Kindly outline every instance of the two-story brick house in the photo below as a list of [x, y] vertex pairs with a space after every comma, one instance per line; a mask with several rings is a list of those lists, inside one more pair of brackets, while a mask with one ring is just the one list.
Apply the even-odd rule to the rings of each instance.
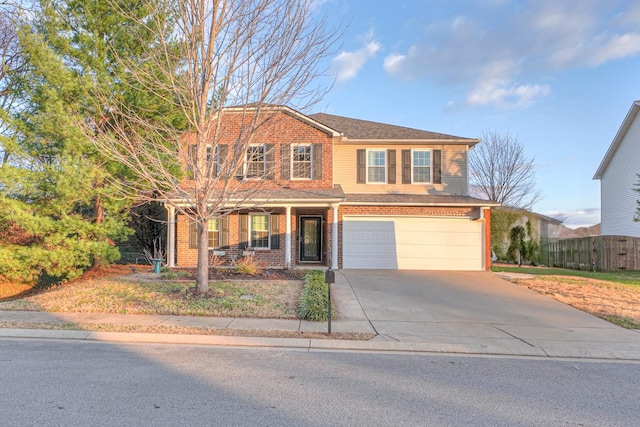
[[[498, 204], [468, 196], [467, 153], [479, 140], [324, 114], [304, 115], [286, 107], [277, 107], [277, 118], [269, 126], [257, 131], [246, 153], [241, 178], [246, 185], [250, 178], [258, 187], [245, 202], [231, 201], [238, 209], [209, 223], [209, 248], [232, 262], [249, 252], [272, 267], [286, 267], [307, 264], [329, 265], [333, 268], [374, 268], [452, 270], [484, 270], [490, 266], [490, 208]], [[195, 224], [169, 206], [168, 265], [196, 266], [197, 254]], [[230, 154], [223, 141], [216, 155], [223, 161]], [[233, 114], [226, 113], [226, 120], [234, 121]], [[228, 143], [234, 140], [231, 132]]]

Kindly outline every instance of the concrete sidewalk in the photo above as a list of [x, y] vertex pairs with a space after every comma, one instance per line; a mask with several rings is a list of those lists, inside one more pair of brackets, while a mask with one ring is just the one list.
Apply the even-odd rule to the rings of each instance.
[[[368, 341], [302, 338], [276, 338], [200, 335], [97, 332], [74, 330], [18, 329], [0, 328], [0, 338], [33, 338], [150, 343], [295, 348], [307, 351], [333, 350], [438, 353], [573, 358], [640, 361], [640, 333], [623, 329], [605, 322], [607, 331], [579, 328], [529, 327], [515, 324], [410, 321], [381, 323], [369, 320], [350, 284], [341, 272], [337, 272], [332, 294], [338, 306], [338, 319], [332, 322], [332, 332], [363, 333], [380, 334]], [[197, 327], [205, 328], [259, 330], [298, 332], [327, 332], [327, 323], [296, 320], [269, 319], [224, 318], [159, 315], [128, 315], [0, 311], [0, 322], [71, 323]], [[376, 330], [376, 324], [384, 328], [383, 332]]]

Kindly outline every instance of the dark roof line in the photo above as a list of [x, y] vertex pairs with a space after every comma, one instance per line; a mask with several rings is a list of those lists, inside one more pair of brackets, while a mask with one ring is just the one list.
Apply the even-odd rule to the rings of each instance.
[[453, 141], [474, 145], [479, 140], [471, 138], [466, 138], [411, 128], [364, 120], [332, 115], [324, 113], [315, 113], [308, 116], [312, 119], [337, 131], [343, 134], [346, 138], [356, 140], [420, 140], [439, 141], [451, 143]]

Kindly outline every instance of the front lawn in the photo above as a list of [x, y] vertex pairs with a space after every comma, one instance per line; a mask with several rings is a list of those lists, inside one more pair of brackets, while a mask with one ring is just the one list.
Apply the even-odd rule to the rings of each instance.
[[214, 281], [210, 282], [210, 291], [206, 296], [193, 295], [193, 281], [169, 280], [161, 280], [156, 276], [145, 273], [133, 273], [129, 270], [122, 270], [126, 275], [103, 274], [84, 277], [69, 283], [53, 286], [47, 289], [34, 289], [32, 294], [21, 289], [23, 293], [0, 302], [0, 310], [29, 310], [59, 312], [184, 315], [201, 316], [272, 318], [293, 319], [297, 318], [298, 301], [302, 287], [302, 280], [260, 280]]
[[491, 271], [498, 272], [508, 272], [528, 274], [539, 276], [574, 276], [611, 282], [621, 284], [640, 287], [640, 271], [599, 272], [595, 272], [589, 271], [557, 268], [537, 267], [519, 267], [515, 266], [493, 265]]
[[608, 272], [594, 272], [553, 268], [529, 267], [513, 267], [500, 265], [491, 267], [493, 272], [501, 272], [531, 274], [533, 278], [511, 277], [507, 279], [537, 292], [626, 328], [635, 329], [640, 329], [640, 272], [636, 271]]

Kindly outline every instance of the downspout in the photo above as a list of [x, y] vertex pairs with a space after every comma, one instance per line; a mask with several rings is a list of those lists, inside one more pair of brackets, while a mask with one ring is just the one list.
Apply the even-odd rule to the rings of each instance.
[[167, 249], [167, 267], [175, 267], [175, 207], [165, 205], [165, 209], [167, 210], [167, 235], [166, 239]]

